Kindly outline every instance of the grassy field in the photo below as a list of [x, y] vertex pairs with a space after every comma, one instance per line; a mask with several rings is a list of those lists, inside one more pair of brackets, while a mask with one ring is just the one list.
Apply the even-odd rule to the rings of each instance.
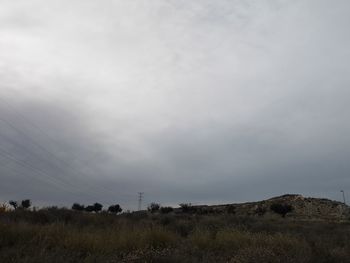
[[105, 213], [98, 214], [51, 208], [34, 211], [19, 210], [0, 213], [0, 262], [26, 262], [30, 263], [51, 262], [168, 262], [269, 262], [294, 263], [310, 262], [350, 262], [350, 222], [296, 221], [290, 218], [283, 218], [278, 216], [269, 218], [253, 217], [240, 217], [233, 214], [222, 214], [202, 215], [185, 213], [173, 214], [162, 214], [140, 213], [116, 215]]

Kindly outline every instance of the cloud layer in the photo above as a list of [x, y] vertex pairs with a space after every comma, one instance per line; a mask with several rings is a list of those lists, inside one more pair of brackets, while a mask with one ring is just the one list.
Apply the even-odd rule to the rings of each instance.
[[176, 204], [181, 202], [210, 203], [254, 200], [289, 192], [340, 199], [339, 189], [350, 191], [349, 139], [350, 125], [348, 119], [350, 108], [348, 102], [350, 77], [348, 64], [349, 58], [350, 35], [348, 31], [350, 6], [347, 1], [225, 1], [111, 1], [98, 2], [86, 0], [66, 1], [17, 1], [1, 0], [0, 23], [0, 180], [0, 199], [31, 198], [41, 204], [70, 204], [74, 201], [88, 202], [99, 201], [107, 203], [119, 202], [133, 210], [136, 206], [136, 192], [145, 192], [146, 202], [156, 201], [166, 204]]

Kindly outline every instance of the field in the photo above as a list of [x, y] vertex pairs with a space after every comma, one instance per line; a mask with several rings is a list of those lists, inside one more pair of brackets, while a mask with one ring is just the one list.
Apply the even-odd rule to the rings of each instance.
[[244, 217], [229, 213], [219, 214], [173, 213], [166, 214], [141, 212], [117, 215], [109, 214], [105, 212], [97, 213], [78, 212], [67, 209], [48, 208], [35, 211], [18, 210], [14, 211], [0, 212], [0, 262], [24, 262], [29, 263], [52, 262], [159, 262], [272, 262], [290, 263], [315, 262], [350, 262], [350, 222], [346, 220], [341, 222], [329, 222], [317, 220], [302, 221], [289, 218], [283, 218], [277, 215], [266, 218], [260, 217]]

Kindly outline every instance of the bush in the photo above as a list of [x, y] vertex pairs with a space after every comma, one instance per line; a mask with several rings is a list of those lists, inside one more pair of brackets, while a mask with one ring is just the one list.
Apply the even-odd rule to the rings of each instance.
[[255, 210], [255, 213], [260, 216], [263, 216], [266, 212], [266, 208], [262, 206], [258, 206]]
[[174, 209], [171, 207], [161, 207], [160, 210], [161, 213], [166, 214], [167, 214], [173, 211]]
[[181, 211], [184, 213], [189, 213], [194, 211], [195, 210], [191, 203], [182, 203], [178, 205], [181, 207]]
[[287, 213], [291, 212], [293, 209], [293, 207], [291, 205], [275, 203], [270, 206], [270, 209], [276, 213], [282, 215], [280, 216], [285, 217]]
[[0, 214], [1, 212], [5, 212], [9, 211], [9, 207], [6, 203], [2, 203], [2, 205], [0, 202]]
[[228, 205], [226, 208], [227, 213], [231, 214], [235, 214], [236, 210], [235, 212], [236, 208], [234, 205]]
[[154, 213], [158, 211], [159, 211], [160, 207], [160, 204], [156, 203], [152, 203], [148, 206], [147, 210], [152, 213]]
[[[215, 213], [202, 215], [198, 214], [202, 207], [197, 207], [197, 214], [175, 213], [166, 215], [157, 213], [151, 215], [145, 211], [124, 214], [117, 216], [106, 213], [79, 213], [68, 209], [53, 207], [47, 207], [37, 211], [21, 209], [13, 210], [0, 214], [0, 262], [25, 262], [30, 263], [51, 262], [60, 263], [85, 262], [208, 262], [252, 263], [257, 262], [284, 263], [329, 262], [349, 262], [350, 254], [350, 222], [284, 220], [280, 218], [245, 216]], [[92, 212], [95, 205], [90, 205]]]

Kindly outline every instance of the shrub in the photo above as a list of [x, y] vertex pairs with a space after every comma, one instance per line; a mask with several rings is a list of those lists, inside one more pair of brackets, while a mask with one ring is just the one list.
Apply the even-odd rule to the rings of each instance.
[[285, 215], [293, 210], [293, 207], [291, 205], [275, 203], [270, 206], [270, 209], [276, 213], [282, 215], [280, 216], [285, 217]]
[[213, 209], [209, 207], [191, 207], [190, 212], [194, 212], [198, 215], [204, 215], [212, 213], [214, 213], [214, 209]]
[[156, 203], [153, 203], [149, 204], [148, 208], [147, 208], [149, 212], [153, 213], [159, 211], [160, 207], [160, 204]]
[[166, 214], [167, 214], [173, 211], [174, 209], [171, 207], [161, 207], [160, 210], [161, 213]]
[[266, 212], [266, 208], [262, 206], [258, 206], [255, 210], [255, 213], [260, 216], [263, 216]]
[[189, 239], [191, 243], [191, 245], [198, 249], [203, 250], [209, 250], [213, 243], [213, 238], [214, 238], [210, 232], [206, 230], [195, 230], [189, 237]]
[[175, 220], [175, 218], [171, 216], [165, 216], [160, 219], [160, 224], [164, 226], [168, 225], [174, 222]]
[[191, 203], [182, 203], [178, 205], [181, 207], [181, 211], [184, 213], [188, 213], [193, 211], [194, 209]]
[[183, 220], [175, 219], [172, 225], [171, 224], [171, 229], [176, 233], [183, 237], [187, 237], [194, 229], [194, 225], [187, 221], [188, 220]]
[[227, 251], [236, 252], [239, 248], [251, 245], [253, 241], [253, 236], [250, 232], [242, 231], [234, 229], [225, 229], [223, 228], [218, 231], [215, 238], [215, 241], [213, 245], [216, 250], [220, 250]]
[[151, 229], [142, 231], [141, 239], [146, 245], [147, 246], [154, 248], [162, 248], [172, 246], [176, 244], [179, 240], [179, 236], [176, 234], [165, 229], [161, 227], [156, 227]]
[[278, 263], [335, 262], [349, 262], [350, 252], [350, 245], [349, 241], [350, 229], [350, 222], [315, 222], [285, 220], [273, 218], [240, 217], [226, 214], [222, 215], [198, 215], [175, 213], [171, 215], [156, 214], [150, 215], [144, 211], [115, 216], [106, 213], [92, 214], [75, 212], [68, 209], [49, 207], [37, 211], [20, 209], [6, 213], [0, 213], [0, 262], [54, 262], [58, 263], [81, 262], [219, 262], [243, 263], [262, 262]]
[[226, 208], [226, 212], [230, 214], [235, 214], [236, 210], [235, 212], [236, 208], [234, 205], [228, 205]]
[[0, 214], [1, 212], [5, 212], [9, 211], [9, 207], [6, 203], [2, 203], [2, 205], [0, 202]]

